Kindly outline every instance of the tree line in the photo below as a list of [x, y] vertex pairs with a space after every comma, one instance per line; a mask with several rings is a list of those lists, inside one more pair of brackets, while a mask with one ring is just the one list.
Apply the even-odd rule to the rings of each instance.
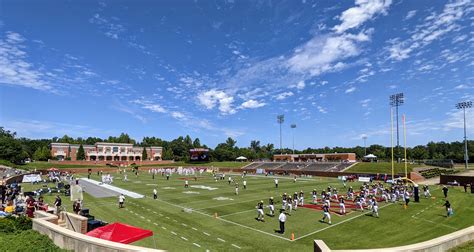
[[[16, 133], [6, 130], [0, 126], [0, 160], [7, 160], [14, 163], [19, 163], [28, 158], [35, 160], [45, 161], [52, 158], [50, 152], [50, 144], [54, 142], [61, 143], [79, 144], [78, 159], [82, 158], [85, 159], [85, 154], [82, 145], [92, 145], [97, 142], [128, 143], [134, 144], [142, 147], [157, 146], [163, 147], [162, 159], [166, 160], [189, 161], [189, 149], [196, 148], [206, 148], [210, 150], [209, 154], [211, 161], [234, 161], [238, 156], [243, 156], [251, 160], [267, 160], [272, 158], [274, 154], [292, 154], [293, 150], [286, 148], [282, 150], [276, 149], [273, 144], [263, 144], [257, 140], [252, 140], [248, 147], [241, 147], [237, 146], [237, 141], [229, 137], [225, 142], [219, 144], [213, 149], [202, 143], [199, 138], [192, 139], [189, 135], [179, 137], [170, 141], [155, 137], [144, 137], [140, 142], [133, 139], [126, 133], [121, 133], [118, 137], [110, 136], [104, 139], [96, 137], [81, 138], [83, 137], [74, 138], [66, 135], [62, 137], [54, 137], [50, 139], [30, 139], [22, 137], [17, 137]], [[463, 162], [464, 158], [464, 142], [430, 142], [426, 145], [419, 145], [407, 148], [407, 158], [410, 160], [435, 160], [450, 159], [456, 162]], [[365, 154], [373, 154], [377, 156], [379, 160], [387, 160], [391, 158], [391, 148], [375, 144], [365, 148], [360, 146], [350, 147], [339, 147], [309, 148], [302, 150], [295, 150], [295, 154], [326, 153], [355, 153], [358, 159], [362, 159]], [[468, 141], [468, 145], [470, 162], [474, 162], [474, 141]], [[404, 148], [395, 148], [395, 159], [404, 157]], [[147, 156], [144, 149], [143, 155]]]

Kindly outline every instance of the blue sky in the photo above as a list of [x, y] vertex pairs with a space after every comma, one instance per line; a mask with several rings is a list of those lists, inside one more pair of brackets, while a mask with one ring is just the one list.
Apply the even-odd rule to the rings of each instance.
[[[407, 116], [407, 145], [425, 144], [429, 141], [453, 141], [462, 139], [462, 113], [453, 107], [459, 101], [474, 100], [474, 2], [469, 0], [451, 1], [418, 0], [414, 1], [367, 0], [345, 1], [203, 1], [23, 1], [1, 0], [0, 8], [0, 125], [17, 132], [21, 137], [40, 138], [67, 135], [105, 137], [126, 132], [138, 140], [145, 136], [156, 136], [168, 140], [187, 133], [212, 147], [230, 136], [241, 146], [247, 146], [252, 139], [278, 144], [277, 114], [285, 114], [283, 145], [291, 148], [291, 123], [298, 125], [295, 130], [296, 148], [363, 145], [362, 136], [368, 136], [367, 144], [390, 145], [390, 120], [389, 95], [403, 91], [407, 100], [399, 111]], [[468, 134], [474, 135], [474, 113], [472, 108], [467, 114]]]

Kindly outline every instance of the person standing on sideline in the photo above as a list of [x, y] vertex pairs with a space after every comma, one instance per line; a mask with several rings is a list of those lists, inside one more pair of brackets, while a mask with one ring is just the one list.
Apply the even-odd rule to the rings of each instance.
[[275, 184], [275, 188], [278, 188], [278, 178], [275, 178], [274, 182]]
[[280, 227], [279, 233], [282, 234], [284, 234], [285, 230], [285, 226], [286, 218], [287, 218], [285, 214], [285, 210], [284, 209], [280, 209], [279, 221]]
[[228, 178], [228, 184], [230, 185], [232, 181], [232, 179], [230, 175]]
[[183, 187], [188, 188], [189, 187], [189, 183], [187, 179], [185, 181], [185, 186]]
[[153, 190], [153, 197], [156, 201], [157, 197], [157, 192], [156, 188], [154, 189]]
[[448, 189], [446, 185], [444, 185], [442, 189], [444, 194], [445, 199], [447, 199], [449, 189]]
[[247, 183], [245, 179], [243, 182], [243, 188], [246, 189], [247, 187]]
[[56, 209], [56, 213], [58, 216], [60, 212], [60, 208], [62, 204], [62, 201], [59, 195], [57, 195], [55, 200], [54, 205]]
[[166, 175], [166, 180], [169, 180], [170, 174], [168, 172]]
[[239, 193], [239, 184], [237, 183], [235, 183], [235, 195], [238, 195]]
[[119, 208], [123, 208], [124, 206], [125, 197], [122, 193], [119, 197]]

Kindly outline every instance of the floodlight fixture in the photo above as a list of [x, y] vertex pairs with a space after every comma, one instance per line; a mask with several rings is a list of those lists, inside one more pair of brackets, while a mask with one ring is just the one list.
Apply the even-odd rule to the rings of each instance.
[[391, 107], [395, 107], [396, 111], [396, 122], [397, 140], [397, 144], [396, 146], [397, 150], [398, 162], [400, 162], [400, 160], [399, 155], [400, 157], [399, 148], [399, 132], [398, 107], [404, 104], [404, 94], [402, 93], [398, 93], [396, 94], [390, 95], [390, 105]]
[[465, 170], [469, 169], [468, 168], [468, 163], [469, 159], [468, 154], [467, 141], [466, 122], [466, 109], [468, 109], [472, 107], [472, 102], [470, 101], [466, 101], [458, 103], [454, 106], [458, 109], [462, 109], [463, 110], [464, 120], [464, 152], [465, 166]]
[[280, 154], [282, 154], [282, 125], [284, 122], [284, 115], [282, 114], [277, 116], [277, 121], [280, 126]]

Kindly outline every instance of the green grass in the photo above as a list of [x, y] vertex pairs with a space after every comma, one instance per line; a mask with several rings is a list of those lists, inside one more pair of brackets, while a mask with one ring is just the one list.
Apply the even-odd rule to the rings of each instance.
[[176, 162], [167, 164], [149, 165], [145, 165], [148, 167], [180, 167], [178, 166], [187, 167], [194, 166], [205, 167], [209, 167], [230, 168], [240, 168], [250, 163], [251, 162], [242, 162], [228, 161], [224, 161], [222, 162], [214, 162], [200, 163], [180, 162]]
[[456, 247], [449, 250], [449, 252], [470, 252], [474, 251], [474, 241], [469, 242]]
[[[241, 189], [238, 196], [234, 195], [234, 185], [228, 185], [227, 181], [214, 181], [209, 174], [195, 182], [191, 178], [190, 185], [203, 185], [218, 189], [210, 191], [196, 188], [185, 189], [182, 176], [173, 175], [169, 181], [159, 175], [154, 181], [149, 174], [141, 174], [138, 178], [129, 173], [129, 183], [119, 180], [120, 174], [112, 174], [117, 177], [113, 185], [146, 195], [144, 199], [134, 199], [127, 197], [124, 209], [118, 209], [116, 197], [98, 199], [85, 194], [84, 206], [90, 209], [90, 214], [109, 223], [119, 221], [154, 231], [157, 248], [173, 251], [202, 251], [208, 249], [212, 251], [312, 251], [314, 239], [322, 239], [333, 249], [377, 248], [406, 245], [424, 241], [447, 234], [474, 224], [474, 195], [461, 192], [459, 188], [451, 188], [449, 194], [455, 215], [449, 218], [445, 218], [441, 188], [434, 185], [430, 188], [435, 199], [421, 199], [421, 203], [411, 203], [409, 208], [405, 210], [400, 203], [380, 205], [380, 219], [368, 216], [361, 212], [355, 212], [342, 217], [332, 214], [333, 226], [318, 222], [322, 216], [321, 212], [301, 207], [287, 219], [287, 232], [283, 235], [275, 234], [274, 230], [279, 228], [277, 217], [265, 217], [265, 222], [257, 222], [255, 206], [260, 199], [266, 204], [269, 196], [275, 197], [277, 210], [281, 205], [279, 196], [284, 192], [292, 193], [296, 191], [304, 190], [306, 194], [306, 202], [309, 202], [310, 192], [314, 187], [320, 191], [330, 185], [343, 189], [341, 184], [337, 179], [323, 178], [315, 178], [307, 180], [299, 180], [295, 183], [290, 179], [282, 178], [278, 189], [274, 188], [273, 177], [247, 177], [248, 190]], [[153, 247], [153, 238], [147, 238], [133, 244], [142, 246]], [[152, 189], [157, 187], [159, 200], [152, 200]], [[63, 196], [65, 207], [70, 211], [73, 205]], [[45, 197], [46, 201], [52, 203], [55, 195]], [[217, 197], [226, 197], [234, 200], [216, 200]], [[24, 185], [24, 191], [30, 190], [32, 185]], [[296, 241], [290, 241], [291, 233], [295, 234]], [[354, 182], [349, 185], [356, 188], [361, 184]], [[185, 194], [186, 190], [200, 193], [198, 194]], [[184, 208], [193, 208], [190, 213], [183, 211]], [[241, 185], [241, 176], [234, 176]], [[220, 218], [213, 218], [216, 212]], [[192, 243], [200, 244], [200, 248]], [[231, 246], [238, 245], [241, 249]]]
[[[386, 174], [391, 174], [392, 168], [391, 163], [389, 162], [381, 162], [375, 163], [363, 162], [359, 162], [348, 170], [346, 171], [349, 172], [374, 173]], [[405, 164], [403, 163], [395, 163], [394, 166], [395, 174], [401, 173], [405, 174]], [[407, 171], [410, 172], [416, 167], [420, 167], [420, 165], [416, 164], [407, 164]]]

